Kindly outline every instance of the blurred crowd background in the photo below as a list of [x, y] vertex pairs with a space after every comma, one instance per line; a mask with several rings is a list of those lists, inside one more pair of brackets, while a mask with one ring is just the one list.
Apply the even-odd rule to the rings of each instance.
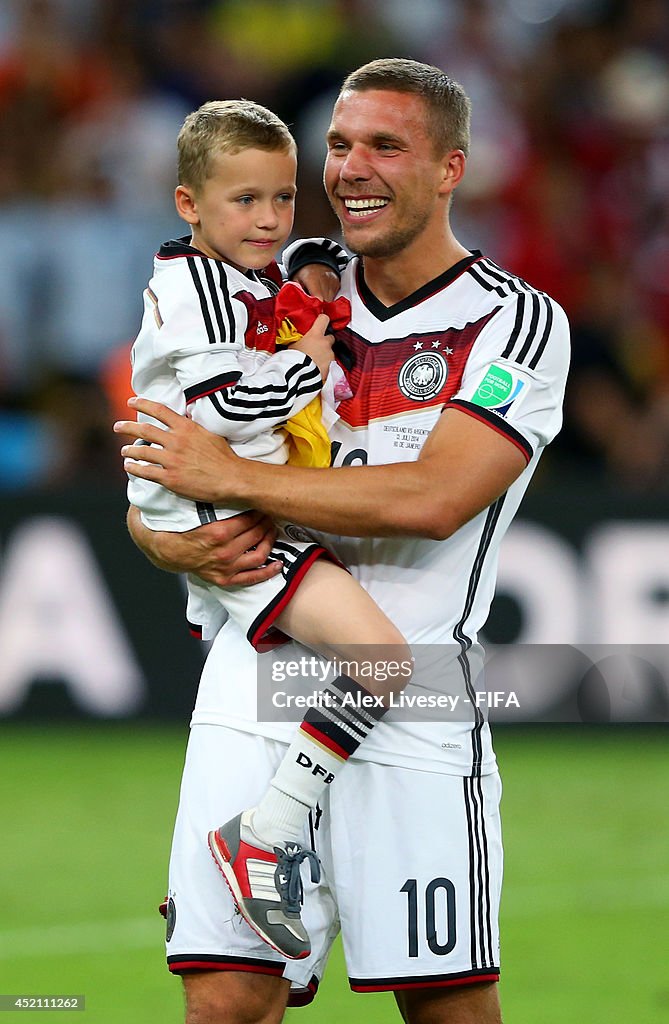
[[457, 237], [558, 299], [569, 313], [573, 334], [573, 362], [564, 430], [548, 454], [540, 480], [560, 483], [563, 473], [640, 494], [669, 492], [669, 3], [664, 0], [147, 0], [0, 0], [0, 458], [0, 491], [125, 480], [110, 423], [125, 413], [128, 352], [141, 318], [141, 295], [160, 241], [185, 233], [173, 210], [176, 135], [185, 114], [208, 99], [245, 96], [270, 106], [291, 125], [301, 150], [296, 234], [339, 234], [321, 189], [323, 137], [340, 81], [351, 69], [376, 56], [405, 56], [437, 64], [462, 83], [473, 100], [473, 148], [466, 181], [457, 195], [453, 218]]

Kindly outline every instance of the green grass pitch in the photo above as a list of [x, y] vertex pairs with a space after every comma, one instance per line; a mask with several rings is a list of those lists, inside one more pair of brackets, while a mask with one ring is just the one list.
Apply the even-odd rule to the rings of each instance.
[[[0, 727], [0, 803], [3, 819], [0, 847], [0, 994], [86, 994], [86, 1013], [58, 1012], [56, 1019], [82, 1024], [178, 1024], [183, 1019], [180, 983], [165, 972], [162, 944], [163, 925], [154, 908], [164, 894], [167, 854], [185, 742], [185, 729], [142, 726], [32, 726], [6, 723]], [[506, 1024], [556, 1024], [571, 1020], [599, 1024], [626, 1019], [655, 1024], [669, 1020], [669, 981], [666, 968], [666, 939], [669, 928], [669, 763], [666, 730], [576, 728], [497, 730], [496, 743], [503, 774], [506, 864], [502, 924], [503, 979], [501, 993]], [[338, 947], [314, 1006], [288, 1013], [289, 1024], [378, 1024], [399, 1019], [390, 995], [352, 995], [347, 988], [342, 957]], [[0, 1022], [23, 1019], [26, 1012], [9, 1010]]]

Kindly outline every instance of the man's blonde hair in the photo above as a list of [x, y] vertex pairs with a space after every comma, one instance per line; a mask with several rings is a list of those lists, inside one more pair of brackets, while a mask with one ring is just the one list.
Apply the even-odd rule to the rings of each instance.
[[221, 153], [236, 153], [249, 148], [256, 148], [269, 151], [286, 151], [296, 149], [295, 142], [288, 128], [278, 116], [259, 104], [244, 99], [209, 101], [187, 116], [177, 138], [178, 162], [178, 182], [197, 191], [202, 189], [209, 175], [212, 158]]
[[428, 132], [433, 140], [438, 157], [452, 149], [460, 149], [468, 156], [470, 144], [470, 129], [471, 103], [463, 88], [437, 67], [402, 58], [387, 58], [373, 61], [350, 73], [343, 83], [340, 94], [349, 91], [383, 90], [414, 94], [422, 97], [426, 104]]

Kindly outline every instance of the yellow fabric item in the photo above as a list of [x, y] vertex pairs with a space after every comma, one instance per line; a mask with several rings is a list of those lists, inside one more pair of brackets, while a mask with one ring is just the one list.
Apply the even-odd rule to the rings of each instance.
[[303, 335], [299, 333], [289, 318], [285, 317], [277, 331], [276, 344], [288, 344], [299, 340]]
[[[284, 428], [288, 436], [289, 452], [288, 463], [295, 466], [311, 468], [326, 468], [330, 466], [331, 452], [330, 440], [322, 421], [322, 413], [321, 398], [319, 394], [305, 408], [286, 422]], [[302, 337], [288, 318], [284, 318], [277, 332], [276, 344], [286, 344], [294, 342]]]
[[331, 451], [330, 440], [322, 421], [321, 399], [318, 395], [301, 411], [285, 423], [284, 428], [288, 435], [289, 449], [288, 463], [299, 467], [326, 468], [330, 465]]

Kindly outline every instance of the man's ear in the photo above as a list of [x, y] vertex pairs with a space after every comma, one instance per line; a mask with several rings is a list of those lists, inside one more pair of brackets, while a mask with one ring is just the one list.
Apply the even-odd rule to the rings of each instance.
[[442, 164], [442, 178], [439, 190], [440, 194], [451, 194], [460, 183], [465, 173], [466, 161], [466, 156], [462, 150], [453, 150], [445, 154]]
[[195, 225], [199, 223], [199, 215], [197, 209], [197, 202], [193, 188], [179, 184], [175, 190], [175, 204], [178, 215], [185, 221], [190, 224]]

